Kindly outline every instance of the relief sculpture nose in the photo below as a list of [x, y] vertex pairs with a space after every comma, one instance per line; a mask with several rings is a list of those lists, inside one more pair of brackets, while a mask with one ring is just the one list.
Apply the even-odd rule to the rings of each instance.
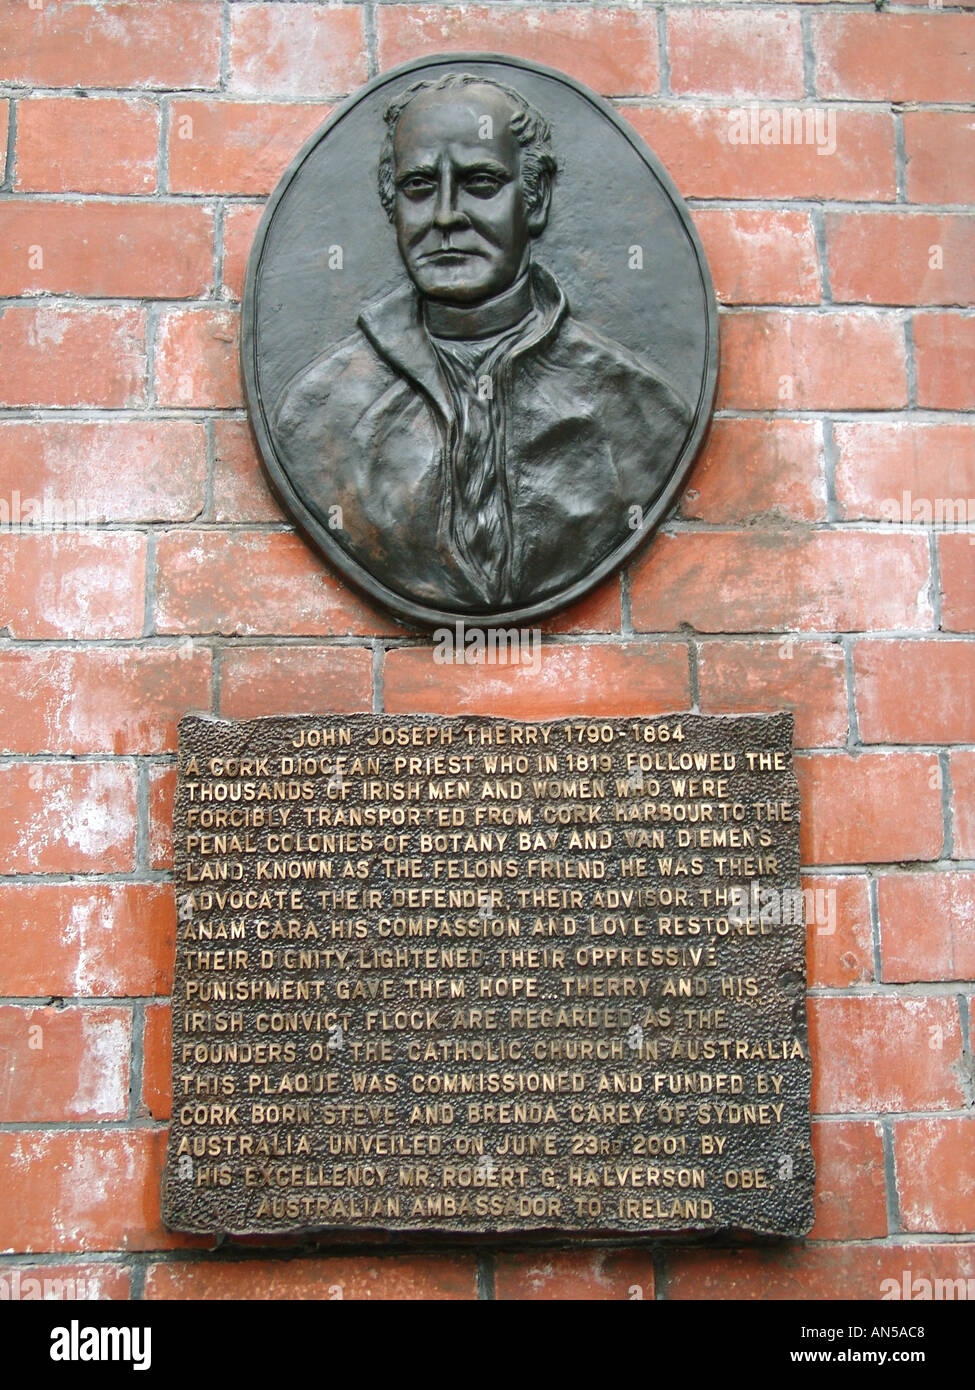
[[443, 168], [438, 183], [434, 216], [434, 223], [438, 228], [445, 230], [466, 224], [466, 218], [457, 206], [457, 185], [449, 168]]

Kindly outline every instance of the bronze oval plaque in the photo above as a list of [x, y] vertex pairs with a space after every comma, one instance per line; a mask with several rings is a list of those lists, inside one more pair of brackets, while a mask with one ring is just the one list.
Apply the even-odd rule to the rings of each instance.
[[461, 54], [426, 58], [382, 75], [345, 102], [295, 158], [269, 202], [251, 254], [244, 300], [244, 372], [251, 419], [276, 493], [309, 540], [347, 579], [409, 623], [526, 623], [579, 598], [629, 557], [667, 515], [709, 424], [717, 373], [716, 305], [706, 260], [686, 207], [653, 153], [606, 102], [562, 73], [505, 56]]

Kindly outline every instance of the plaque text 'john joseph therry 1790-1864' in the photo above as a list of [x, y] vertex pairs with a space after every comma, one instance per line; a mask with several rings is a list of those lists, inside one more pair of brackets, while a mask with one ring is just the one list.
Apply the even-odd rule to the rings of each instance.
[[165, 1184], [165, 1216], [174, 1229], [232, 1234], [315, 1230], [669, 1232], [725, 1229], [800, 1235], [811, 1223], [812, 1181], [798, 798], [791, 763], [792, 716], [626, 718], [540, 723], [363, 715], [269, 719], [237, 724], [192, 715], [182, 721], [175, 821], [179, 928], [173, 1006], [174, 1105]]

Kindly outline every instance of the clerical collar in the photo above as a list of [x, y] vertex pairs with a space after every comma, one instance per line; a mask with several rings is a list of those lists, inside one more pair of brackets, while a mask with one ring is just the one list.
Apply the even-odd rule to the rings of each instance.
[[424, 301], [425, 323], [430, 333], [439, 338], [475, 340], [499, 334], [521, 322], [533, 309], [533, 298], [530, 275], [527, 271], [513, 286], [491, 300], [472, 306], [451, 305], [429, 300]]

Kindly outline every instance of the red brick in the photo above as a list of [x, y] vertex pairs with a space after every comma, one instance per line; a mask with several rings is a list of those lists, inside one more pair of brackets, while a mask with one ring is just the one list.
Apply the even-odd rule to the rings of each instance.
[[248, 257], [263, 210], [263, 205], [232, 204], [226, 208], [224, 226], [224, 248], [223, 277], [224, 297], [239, 302], [242, 298]]
[[321, 105], [283, 105], [197, 100], [172, 103], [169, 127], [169, 186], [173, 192], [202, 193], [269, 194], [286, 168], [309, 136], [322, 125], [332, 108]]
[[0, 206], [0, 231], [5, 249], [0, 276], [0, 294], [11, 295], [46, 293], [137, 298], [193, 298], [205, 293], [212, 281], [213, 213], [200, 205], [147, 202], [39, 202], [19, 200]]
[[907, 195], [912, 202], [939, 204], [975, 204], [975, 129], [970, 112], [954, 111], [908, 110], [902, 116], [905, 145]]
[[672, 631], [687, 623], [699, 632], [834, 631], [930, 627], [934, 619], [928, 598], [929, 566], [926, 537], [856, 531], [753, 531], [741, 532], [701, 532], [659, 535], [632, 571], [632, 618], [638, 631]]
[[844, 655], [840, 644], [800, 641], [786, 637], [776, 641], [730, 642], [716, 641], [699, 644], [698, 661], [702, 713], [738, 713], [783, 709], [795, 712], [795, 743], [798, 748], [846, 744], [848, 721]]
[[953, 857], [961, 859], [975, 859], [975, 751], [952, 752], [950, 759], [950, 775], [952, 790]]
[[702, 1249], [667, 1252], [666, 1298], [676, 1300], [750, 1300], [773, 1301], [846, 1299], [872, 1301], [899, 1296], [905, 1271], [925, 1278], [968, 1277], [975, 1275], [975, 1244], [880, 1245], [871, 1243], [791, 1245], [775, 1248], [727, 1251]]
[[284, 636], [361, 634], [394, 631], [389, 620], [371, 610], [325, 568], [302, 540], [291, 534], [241, 530], [233, 534], [213, 531], [173, 532], [159, 539], [156, 625], [162, 633], [193, 632], [248, 636], [266, 634]]
[[857, 757], [822, 755], [796, 759], [803, 811], [800, 840], [803, 863], [824, 865], [927, 860], [939, 857], [943, 840], [939, 766], [936, 756], [919, 753], [874, 753]]
[[975, 497], [975, 426], [959, 424], [930, 424], [910, 420], [858, 421], [836, 422], [833, 427], [838, 456], [836, 471], [836, 495], [844, 519], [875, 519], [906, 523], [936, 519], [935, 500]]
[[545, 1300], [598, 1301], [652, 1301], [654, 1297], [654, 1275], [652, 1253], [645, 1250], [577, 1250], [566, 1251], [499, 1253], [496, 1259], [495, 1283], [496, 1299], [503, 1301], [541, 1301]]
[[506, 717], [544, 719], [575, 714], [653, 714], [687, 708], [690, 700], [687, 647], [682, 643], [645, 644], [627, 642], [618, 646], [546, 645], [536, 650], [537, 670], [527, 665], [437, 665], [429, 647], [403, 648], [387, 652], [384, 677], [385, 707], [389, 713], [488, 713]]
[[144, 1112], [155, 1120], [168, 1121], [171, 1115], [172, 1104], [171, 1025], [171, 1007], [167, 1004], [146, 1006], [143, 1046], [143, 1072], [142, 1105]]
[[39, 761], [0, 765], [0, 852], [7, 873], [99, 873], [130, 872], [134, 866], [136, 827], [136, 795], [134, 770], [128, 765], [107, 763], [54, 763]]
[[251, 647], [228, 649], [223, 654], [221, 684], [221, 713], [228, 718], [246, 719], [275, 714], [365, 711], [372, 709], [372, 653], [369, 648], [276, 646], [271, 648]]
[[807, 967], [810, 986], [840, 988], [872, 982], [874, 978], [873, 944], [868, 884], [866, 877], [858, 875], [804, 875], [802, 881], [807, 907]]
[[22, 639], [67, 638], [93, 639], [139, 637], [143, 627], [146, 545], [144, 536], [119, 532], [25, 532], [0, 535], [0, 624], [13, 637]]
[[476, 1300], [476, 1261], [471, 1254], [413, 1254], [406, 1256], [381, 1255], [282, 1260], [250, 1260], [227, 1263], [212, 1262], [155, 1264], [148, 1268], [144, 1297], [150, 1300], [312, 1300], [316, 1301], [401, 1300], [415, 1301]]
[[494, 6], [395, 5], [376, 8], [380, 68], [385, 68], [423, 55], [453, 50], [507, 53], [551, 66], [583, 81], [601, 93], [617, 95], [649, 95], [658, 89], [658, 46], [655, 12], [564, 6], [539, 14], [528, 7], [509, 4], [501, 8]]
[[19, 190], [111, 194], [151, 193], [156, 190], [159, 134], [158, 108], [153, 101], [134, 98], [36, 98], [18, 102], [15, 188]]
[[177, 776], [175, 766], [156, 765], [149, 770], [149, 846], [150, 866], [154, 869], [172, 868], [173, 860], [172, 827], [173, 804]]
[[244, 93], [285, 95], [307, 100], [311, 96], [344, 94], [367, 79], [367, 58], [361, 5], [265, 3], [234, 4], [230, 11], [230, 91]]
[[0, 1048], [10, 1066], [0, 1097], [0, 1121], [15, 1123], [125, 1118], [127, 1112], [131, 1039], [131, 1011], [123, 1008], [29, 1007], [0, 1005]]
[[854, 648], [854, 675], [857, 713], [861, 738], [864, 743], [942, 743], [975, 742], [975, 641], [859, 641]]
[[928, 873], [884, 875], [878, 879], [878, 899], [881, 933], [883, 980], [894, 982], [969, 980], [975, 977], [975, 873], [932, 872]]
[[220, 419], [215, 424], [214, 519], [219, 522], [281, 521], [283, 509], [272, 494], [248, 421]]
[[219, 79], [221, 4], [197, 0], [190, 6], [178, 0], [154, 0], [151, 5], [124, 3], [71, 3], [67, 0], [46, 0], [39, 8], [12, 3], [0, 12], [0, 81], [29, 86], [186, 88], [215, 86]]
[[157, 403], [164, 406], [224, 408], [242, 405], [242, 393], [238, 355], [238, 314], [232, 309], [167, 309], [160, 318], [156, 333], [155, 386]]
[[804, 95], [803, 44], [799, 11], [781, 9], [757, 11], [727, 10], [710, 8], [668, 11], [667, 20], [670, 86], [673, 93], [711, 96], [800, 98]]
[[975, 532], [969, 530], [968, 534], [942, 535], [938, 537], [938, 546], [942, 592], [942, 626], [948, 631], [975, 632]]
[[815, 1204], [816, 1220], [808, 1237], [812, 1240], [849, 1240], [882, 1238], [888, 1234], [885, 1169], [881, 1126], [875, 1121], [819, 1121], [812, 1126], [813, 1148], [816, 1170]]
[[167, 993], [171, 981], [176, 919], [171, 885], [152, 883], [0, 884], [0, 994], [11, 996], [149, 996]]
[[131, 1280], [129, 1271], [121, 1266], [107, 1263], [97, 1264], [36, 1265], [17, 1263], [0, 1266], [0, 1278], [10, 1293], [11, 1300], [41, 1300], [60, 1301], [67, 1299], [81, 1301], [100, 1300], [128, 1300], [131, 1295]]
[[542, 634], [581, 634], [599, 632], [620, 633], [622, 621], [620, 581], [619, 574], [611, 576], [584, 598], [574, 603], [540, 624]]
[[975, 300], [975, 217], [945, 214], [858, 211], [854, 213], [826, 214], [826, 229], [830, 282], [834, 301], [894, 305], [971, 305]]
[[858, 1111], [885, 1113], [902, 1110], [934, 1110], [958, 1108], [966, 1102], [960, 1074], [962, 1041], [956, 1000], [947, 997], [909, 998], [887, 996], [814, 998], [809, 1000], [810, 1043], [813, 1056], [813, 1112], [824, 1114]]
[[872, 312], [813, 313], [799, 310], [788, 313], [743, 311], [722, 318], [718, 407], [746, 409], [873, 409], [902, 407], [907, 403], [906, 361], [903, 326], [894, 315]]
[[623, 107], [620, 112], [639, 131], [670, 172], [684, 197], [717, 198], [801, 198], [890, 201], [896, 198], [895, 149], [892, 117], [886, 112], [836, 107], [836, 152], [821, 156], [815, 143], [791, 144], [732, 143], [730, 136], [743, 108], [682, 105], [674, 107]]
[[816, 304], [821, 298], [819, 261], [813, 225], [809, 213], [775, 210], [695, 208], [693, 219], [702, 239], [719, 302], [726, 304]]
[[932, 314], [915, 315], [913, 322], [917, 376], [918, 406], [937, 409], [964, 410], [975, 409], [975, 317], [967, 317], [957, 314]]
[[758, 518], [812, 521], [826, 520], [826, 489], [823, 474], [823, 451], [822, 428], [818, 421], [719, 418], [714, 420], [702, 454], [695, 465], [679, 506], [682, 517], [718, 524], [748, 523]]
[[823, 97], [845, 97], [896, 102], [965, 102], [975, 98], [975, 73], [971, 61], [972, 25], [969, 17], [950, 13], [931, 16], [895, 14], [849, 14], [827, 13], [813, 16], [813, 41], [816, 58], [816, 90]]
[[42, 1251], [138, 1250], [202, 1244], [187, 1237], [169, 1235], [161, 1225], [160, 1188], [165, 1132], [144, 1128], [134, 1129], [0, 1132], [0, 1165], [4, 1171], [5, 1199], [0, 1215], [0, 1247], [27, 1252]]
[[0, 311], [0, 406], [68, 406], [133, 407], [142, 403], [145, 395], [146, 359], [146, 311], [132, 307], [81, 308], [55, 304], [37, 305], [11, 305]]
[[955, 1118], [903, 1119], [894, 1124], [894, 1153], [901, 1222], [906, 1231], [968, 1233], [975, 1227], [975, 1116]]
[[178, 720], [187, 709], [210, 709], [211, 653], [186, 643], [178, 647], [60, 649], [36, 651], [12, 649], [0, 653], [0, 750], [7, 753], [47, 752], [77, 754], [107, 752], [122, 754], [176, 751]]
[[[44, 516], [45, 496], [55, 499], [59, 509], [51, 512], [53, 522], [192, 520], [204, 505], [206, 473], [206, 442], [203, 424], [186, 420], [67, 422], [0, 421], [0, 473], [18, 482], [20, 518], [28, 523], [36, 510], [38, 523]], [[8, 521], [16, 519], [9, 514], [12, 498], [7, 495]], [[28, 500], [36, 505], [29, 513]]]

